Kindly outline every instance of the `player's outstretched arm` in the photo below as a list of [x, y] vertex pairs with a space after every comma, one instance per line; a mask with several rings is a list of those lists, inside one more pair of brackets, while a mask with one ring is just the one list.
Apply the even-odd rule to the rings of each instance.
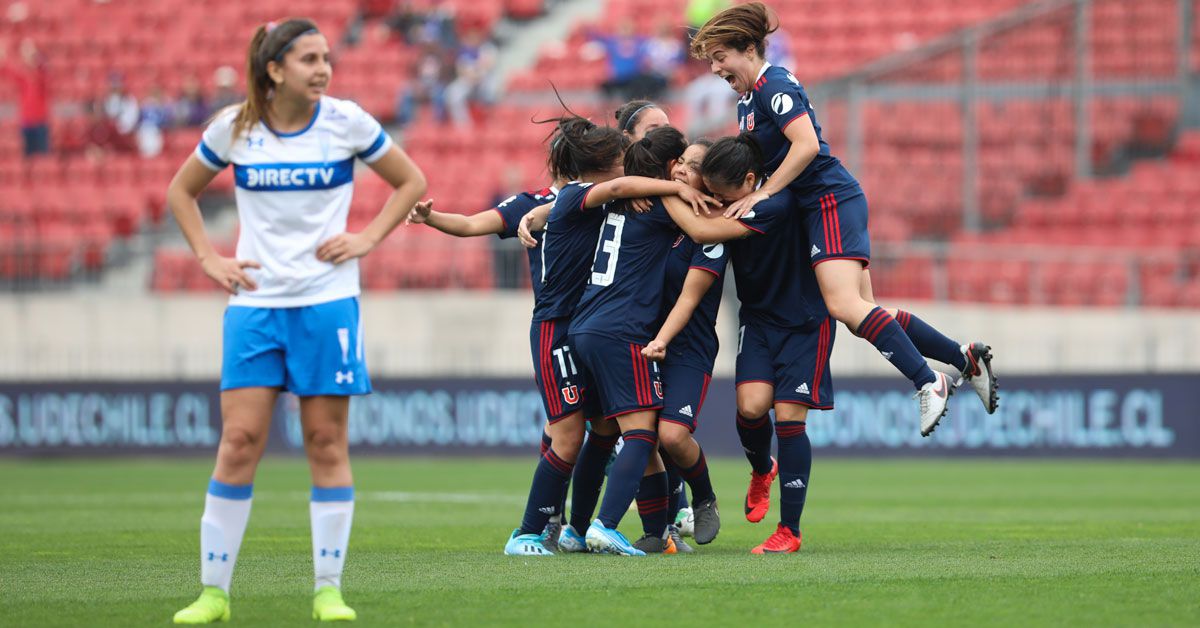
[[169, 207], [184, 236], [206, 274], [230, 294], [236, 294], [240, 289], [253, 290], [257, 288], [255, 282], [244, 272], [244, 268], [261, 268], [257, 262], [250, 260], [240, 260], [220, 256], [213, 247], [205, 229], [197, 198], [219, 173], [204, 165], [195, 155], [190, 155], [178, 171], [168, 186], [166, 198]]
[[425, 224], [441, 232], [458, 237], [473, 237], [503, 233], [505, 226], [500, 213], [491, 208], [471, 215], [441, 212], [432, 209], [434, 199], [418, 202], [406, 221], [410, 224]]
[[585, 207], [594, 208], [616, 199], [631, 199], [675, 195], [688, 202], [696, 213], [703, 212], [707, 213], [707, 206], [720, 206], [720, 202], [680, 182], [636, 176], [625, 176], [597, 184], [588, 191], [585, 201]]
[[749, 195], [731, 204], [725, 211], [725, 217], [740, 218], [758, 203], [781, 191], [798, 178], [820, 152], [819, 141], [811, 120], [808, 116], [801, 116], [784, 128], [784, 135], [791, 142], [790, 147], [782, 162], [770, 178], [763, 183], [762, 187]]
[[696, 215], [688, 205], [677, 197], [663, 197], [664, 205], [673, 221], [687, 234], [695, 241], [702, 244], [713, 244], [741, 238], [751, 235], [752, 231], [740, 222], [717, 215], [709, 217]]
[[417, 202], [427, 189], [427, 182], [419, 167], [401, 150], [393, 145], [384, 156], [368, 165], [393, 187], [394, 191], [375, 218], [359, 233], [346, 232], [335, 236], [318, 246], [317, 258], [336, 264], [365, 255], [387, 236], [394, 228], [404, 221]]
[[680, 294], [655, 338], [641, 352], [648, 360], [659, 361], [665, 359], [667, 347], [674, 338], [683, 330], [701, 301], [713, 284], [717, 276], [712, 272], [699, 268], [693, 268], [688, 271]]

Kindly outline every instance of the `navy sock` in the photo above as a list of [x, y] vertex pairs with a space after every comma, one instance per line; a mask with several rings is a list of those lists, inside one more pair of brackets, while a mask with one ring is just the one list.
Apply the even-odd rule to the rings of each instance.
[[755, 473], [760, 475], [770, 473], [772, 466], [770, 457], [772, 434], [772, 427], [767, 414], [754, 420], [738, 414], [737, 419], [737, 431], [745, 454]]
[[[539, 456], [544, 456], [550, 448], [552, 444], [552, 439], [544, 428], [541, 441]], [[566, 510], [567, 491], [563, 490], [563, 498], [559, 508], [558, 513], [549, 517], [553, 521], [561, 521]]]
[[954, 366], [960, 373], [966, 369], [966, 358], [962, 352], [960, 344], [949, 338], [927, 323], [909, 312], [898, 310], [895, 319], [923, 356]]
[[912, 341], [897, 322], [884, 309], [877, 306], [861, 321], [854, 333], [871, 343], [902, 373], [913, 382], [917, 389], [936, 380], [935, 375]]
[[702, 449], [696, 462], [691, 468], [681, 469], [682, 477], [685, 479], [692, 490], [693, 498], [696, 503], [700, 503], [715, 497], [710, 478], [705, 456]]
[[552, 515], [561, 514], [560, 508], [572, 473], [573, 465], [561, 459], [551, 447], [539, 462], [535, 472], [520, 529], [521, 534], [541, 534]]
[[806, 422], [776, 422], [775, 429], [778, 440], [779, 458], [778, 456], [781, 511], [781, 523], [789, 528], [795, 533], [799, 534], [799, 522], [805, 503], [812, 464], [812, 448], [806, 432]]
[[634, 499], [639, 487], [642, 475], [652, 454], [657, 447], [657, 432], [637, 429], [623, 432], [623, 447], [609, 470], [608, 486], [601, 504], [598, 518], [605, 527], [615, 530]]
[[688, 503], [683, 479], [679, 468], [664, 449], [659, 449], [666, 471], [670, 500], [667, 514], [669, 522], [674, 522], [679, 511], [683, 508], [687, 507]]
[[668, 477], [666, 471], [642, 477], [637, 495], [638, 512], [641, 519], [644, 533], [660, 538], [665, 534], [666, 527], [669, 522], [668, 517], [670, 498]]
[[580, 452], [572, 479], [570, 523], [580, 535], [585, 534], [593, 517], [605, 476], [605, 471], [612, 452], [618, 439], [618, 435], [604, 436], [589, 432]]

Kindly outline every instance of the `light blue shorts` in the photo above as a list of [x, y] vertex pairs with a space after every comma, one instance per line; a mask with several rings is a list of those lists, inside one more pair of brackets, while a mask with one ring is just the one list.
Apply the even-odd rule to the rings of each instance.
[[369, 394], [372, 390], [363, 354], [363, 342], [358, 297], [352, 297], [310, 306], [286, 308], [269, 308], [242, 306], [228, 306], [224, 316], [221, 390], [249, 387], [267, 387], [284, 389], [302, 397], [323, 395], [342, 396]]

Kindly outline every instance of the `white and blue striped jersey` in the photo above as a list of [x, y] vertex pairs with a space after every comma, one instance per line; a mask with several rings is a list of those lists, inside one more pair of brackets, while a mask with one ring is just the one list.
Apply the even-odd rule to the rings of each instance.
[[275, 133], [263, 121], [255, 124], [236, 138], [231, 135], [237, 107], [222, 111], [206, 129], [195, 153], [202, 163], [218, 172], [231, 164], [234, 168], [236, 201], [241, 225], [236, 258], [260, 262], [262, 270], [247, 269], [247, 273], [258, 283], [258, 290], [241, 292], [230, 299], [230, 304], [260, 307], [296, 307], [323, 303], [360, 294], [358, 260], [350, 260], [337, 265], [318, 260], [315, 253], [320, 243], [345, 230], [353, 192], [354, 158], [370, 163], [382, 157], [393, 143], [378, 121], [353, 102], [325, 96], [320, 99], [312, 120], [304, 129], [291, 133]]

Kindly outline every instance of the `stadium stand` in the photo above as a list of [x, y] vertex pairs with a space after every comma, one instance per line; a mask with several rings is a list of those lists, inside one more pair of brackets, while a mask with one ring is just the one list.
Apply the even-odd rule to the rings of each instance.
[[[963, 109], [955, 100], [868, 101], [862, 109], [862, 151], [857, 171], [871, 200], [873, 236], [883, 249], [909, 247], [905, 253], [873, 267], [878, 294], [894, 297], [1011, 303], [1200, 306], [1199, 232], [1192, 209], [1200, 199], [1189, 172], [1200, 159], [1200, 140], [1194, 131], [1180, 133], [1180, 101], [1176, 93], [1097, 93], [1088, 103], [1093, 180], [1077, 180], [1072, 147], [1077, 128], [1069, 92], [1074, 68], [1069, 10], [991, 36], [979, 45], [978, 79], [997, 83], [1058, 86], [1052, 95], [1021, 93], [979, 101], [977, 180], [984, 231], [966, 234], [963, 222]], [[52, 135], [63, 154], [23, 160], [13, 119], [0, 119], [0, 281], [28, 278], [62, 281], [102, 267], [113, 246], [163, 218], [162, 192], [171, 172], [196, 144], [198, 129], [170, 130], [158, 158], [112, 157], [100, 164], [70, 150], [79, 118], [55, 118]], [[39, 4], [13, 37], [33, 36], [48, 54], [56, 103], [82, 103], [101, 93], [112, 71], [124, 72], [130, 92], [141, 97], [154, 85], [173, 92], [185, 72], [208, 77], [218, 65], [238, 65], [249, 28], [282, 12], [316, 17], [334, 43], [353, 30], [354, 5], [306, 0], [228, 6], [211, 12], [177, 0], [141, 5], [58, 0]], [[588, 49], [588, 36], [631, 19], [642, 34], [679, 20], [685, 1], [608, 0], [601, 23], [575, 25], [565, 43], [545, 43], [533, 68], [513, 75], [506, 88], [519, 97], [476, 113], [473, 128], [456, 129], [423, 110], [403, 131], [404, 147], [426, 170], [438, 209], [470, 213], [491, 206], [515, 179], [526, 189], [545, 185], [543, 138], [550, 129], [529, 120], [558, 114], [557, 106], [526, 106], [552, 82], [562, 90], [592, 90], [605, 78], [607, 63]], [[995, 18], [1027, 3], [1020, 0], [902, 1], [782, 0], [771, 3], [779, 14], [803, 82], [814, 85]], [[1179, 67], [1175, 0], [1102, 1], [1093, 2], [1089, 24], [1092, 79], [1135, 83], [1174, 80]], [[496, 285], [493, 240], [454, 240], [420, 228], [401, 229], [363, 265], [367, 289], [467, 287], [485, 290]], [[394, 114], [396, 96], [420, 52], [397, 39], [372, 35], [388, 18], [389, 2], [364, 2], [356, 45], [337, 47], [335, 95], [353, 98], [384, 121]], [[154, 290], [213, 290], [185, 251], [159, 250], [151, 283]], [[541, 0], [480, 3], [453, 1], [460, 22], [489, 31], [504, 12], [523, 20], [545, 10]], [[887, 81], [957, 84], [963, 80], [962, 55], [948, 54], [897, 70]], [[366, 224], [389, 192], [372, 176], [358, 178], [350, 228]], [[846, 155], [846, 103], [822, 104], [822, 121], [836, 153]], [[979, 250], [1003, 251], [1006, 246], [1056, 252], [1044, 261], [981, 259]], [[611, 114], [589, 102], [577, 109], [602, 121]], [[1191, 70], [1200, 69], [1200, 41], [1192, 37]], [[225, 172], [211, 191], [228, 194], [233, 182]], [[680, 88], [695, 72], [681, 67], [671, 82]], [[686, 124], [683, 107], [671, 108], [675, 124]], [[1119, 250], [1120, 260], [1095, 256], [1097, 250]], [[78, 25], [101, 22], [113, 26], [98, 32]], [[417, 9], [440, 4], [422, 0]]]

